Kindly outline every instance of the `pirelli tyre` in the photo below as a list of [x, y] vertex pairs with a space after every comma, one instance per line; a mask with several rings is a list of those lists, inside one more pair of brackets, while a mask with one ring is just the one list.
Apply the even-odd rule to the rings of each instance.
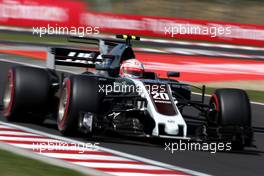
[[63, 85], [60, 98], [59, 105], [57, 123], [59, 131], [64, 135], [69, 136], [73, 135], [77, 133], [83, 116], [87, 113], [97, 113], [99, 108], [99, 103], [98, 82], [97, 77], [90, 75], [72, 75], [65, 79]]
[[[45, 114], [48, 110], [48, 106], [50, 95], [50, 78], [47, 70], [37, 68], [22, 66], [18, 66], [9, 69], [8, 74], [7, 80], [5, 86], [3, 99], [4, 109], [4, 115], [8, 121], [24, 121], [26, 118], [31, 117], [33, 113], [40, 114]], [[36, 119], [35, 118], [36, 122], [43, 121], [42, 117], [33, 117], [40, 119]]]
[[210, 101], [210, 105], [211, 109], [208, 116], [208, 121], [209, 127], [215, 128], [218, 132], [223, 140], [230, 141], [233, 143], [233, 149], [241, 149], [245, 146], [251, 145], [253, 139], [253, 135], [251, 123], [251, 108], [249, 99], [247, 94], [245, 91], [238, 89], [217, 89], [211, 97]]

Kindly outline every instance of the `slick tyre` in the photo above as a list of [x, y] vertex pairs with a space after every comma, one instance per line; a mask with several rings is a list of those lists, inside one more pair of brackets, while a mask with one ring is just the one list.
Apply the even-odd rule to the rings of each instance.
[[61, 93], [59, 105], [57, 122], [58, 128], [61, 133], [66, 136], [70, 136], [75, 135], [78, 131], [79, 125], [78, 127], [80, 116], [87, 112], [94, 113], [98, 112], [99, 105], [98, 86], [98, 82], [96, 77], [87, 75], [72, 75], [64, 80], [63, 87]]
[[219, 127], [225, 129], [229, 128], [232, 129], [232, 127], [236, 128], [243, 129], [242, 133], [233, 132], [234, 134], [231, 140], [233, 144], [233, 148], [242, 149], [246, 145], [250, 145], [252, 141], [253, 135], [251, 128], [251, 108], [249, 99], [247, 94], [245, 91], [238, 89], [217, 89], [210, 99], [210, 107], [214, 110], [209, 114], [208, 119], [209, 125]]
[[[47, 104], [49, 103], [50, 91], [50, 79], [47, 70], [37, 68], [21, 66], [9, 68], [7, 80], [5, 86], [3, 99], [4, 109], [4, 115], [8, 121], [23, 121], [29, 116], [26, 114], [32, 114], [36, 113], [38, 114], [47, 112]], [[37, 118], [42, 118], [40, 119], [36, 119], [35, 118], [36, 122], [43, 121], [42, 117], [34, 117]]]

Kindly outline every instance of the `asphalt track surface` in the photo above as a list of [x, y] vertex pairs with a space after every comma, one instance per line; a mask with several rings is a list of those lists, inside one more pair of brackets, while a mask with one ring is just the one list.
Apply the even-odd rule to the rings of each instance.
[[[132, 139], [124, 137], [103, 136], [99, 136], [93, 139], [91, 139], [84, 137], [80, 138], [76, 137], [77, 140], [88, 142], [100, 142], [101, 146], [123, 152], [131, 154], [162, 162], [205, 173], [215, 175], [263, 175], [264, 151], [264, 132], [255, 132], [255, 144], [258, 148], [247, 148], [243, 151], [223, 152], [217, 152], [213, 154], [209, 152], [193, 151], [175, 151], [173, 154], [164, 150], [165, 146], [164, 144], [158, 144], [140, 139]], [[57, 129], [54, 121], [48, 120], [43, 125], [39, 125], [27, 123], [15, 123], [17, 124], [41, 131], [43, 131], [51, 134], [60, 135]], [[263, 128], [264, 126], [264, 106], [260, 105], [252, 104], [253, 126]], [[2, 99], [3, 86], [6, 79], [6, 75], [8, 68], [17, 65], [12, 63], [0, 62], [0, 99]], [[1, 112], [0, 113], [0, 120], [6, 122]]]

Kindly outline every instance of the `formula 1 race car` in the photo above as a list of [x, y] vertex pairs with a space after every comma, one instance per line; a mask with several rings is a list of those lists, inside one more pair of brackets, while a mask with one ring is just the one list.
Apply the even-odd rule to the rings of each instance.
[[[253, 139], [253, 132], [251, 122], [251, 110], [248, 96], [245, 91], [237, 89], [217, 89], [210, 98], [209, 103], [205, 103], [205, 85], [201, 89], [200, 101], [193, 98], [192, 90], [197, 87], [177, 81], [176, 79], [181, 74], [177, 72], [167, 72], [168, 78], [159, 78], [156, 73], [147, 71], [140, 72], [136, 69], [126, 70], [132, 62], [122, 68], [122, 63], [136, 59], [131, 44], [131, 40], [139, 40], [139, 37], [127, 35], [117, 35], [117, 38], [125, 39], [125, 41], [120, 39], [104, 40], [93, 38], [70, 38], [70, 41], [90, 44], [94, 43], [99, 45], [99, 50], [94, 51], [69, 48], [52, 48], [48, 56], [46, 69], [21, 66], [14, 67], [9, 70], [3, 101], [4, 105], [4, 116], [11, 121], [20, 121], [31, 116], [33, 121], [41, 122], [52, 115], [56, 118], [59, 131], [64, 135], [72, 135], [81, 130], [88, 135], [109, 131], [113, 131], [124, 135], [176, 139], [192, 139], [205, 141], [209, 140], [225, 142], [231, 142], [238, 147], [251, 146]], [[88, 71], [81, 74], [72, 74], [67, 76], [56, 71], [56, 65], [92, 68], [94, 72]], [[136, 76], [128, 77], [122, 76], [121, 72], [125, 73], [134, 72]]]

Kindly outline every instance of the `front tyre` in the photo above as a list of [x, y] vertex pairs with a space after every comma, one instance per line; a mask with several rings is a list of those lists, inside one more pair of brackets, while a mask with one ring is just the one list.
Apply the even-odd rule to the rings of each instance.
[[245, 91], [238, 89], [217, 89], [210, 99], [210, 111], [208, 114], [208, 125], [210, 129], [216, 129], [215, 136], [221, 140], [229, 142], [232, 142], [233, 149], [242, 149], [246, 146], [251, 146], [253, 139], [253, 135], [251, 123], [251, 108], [249, 99], [247, 94]]
[[64, 80], [63, 89], [62, 87], [59, 105], [57, 123], [59, 131], [64, 135], [69, 136], [74, 135], [78, 130], [79, 126], [78, 126], [80, 118], [86, 113], [97, 113], [99, 107], [98, 86], [98, 82], [96, 77], [87, 75], [72, 75]]

